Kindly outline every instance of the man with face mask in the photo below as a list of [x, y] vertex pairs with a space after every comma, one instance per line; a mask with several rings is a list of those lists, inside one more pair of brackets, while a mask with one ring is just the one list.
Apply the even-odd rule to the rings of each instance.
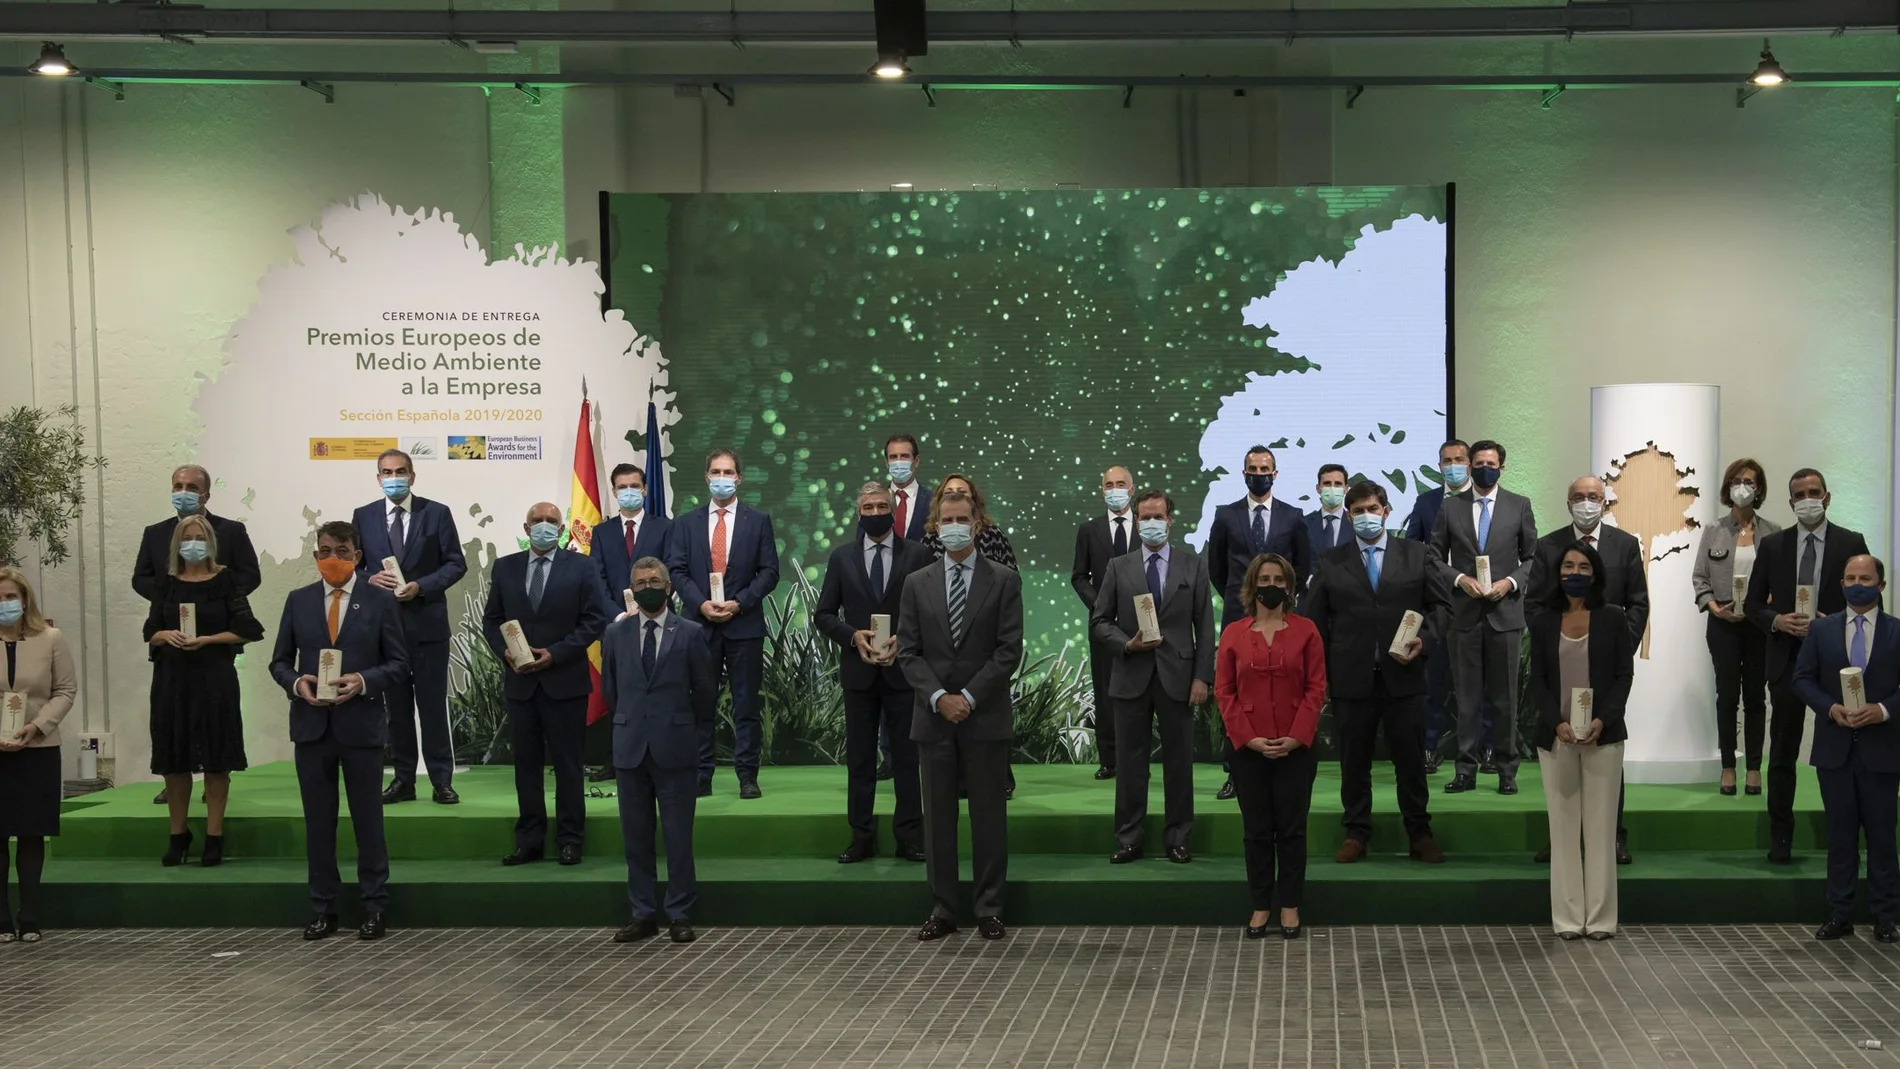
[[[1847, 560], [1868, 552], [1863, 535], [1829, 522], [1827, 513], [1831, 500], [1823, 474], [1813, 468], [1802, 468], [1789, 479], [1790, 506], [1798, 523], [1761, 539], [1745, 596], [1745, 615], [1767, 634], [1766, 671], [1771, 698], [1766, 785], [1770, 832], [1769, 862], [1791, 864], [1794, 827], [1793, 803], [1799, 748], [1806, 724], [1806, 707], [1794, 687], [1794, 668], [1815, 617], [1842, 612], [1846, 605], [1842, 583]], [[1804, 592], [1812, 596], [1811, 606], [1797, 605], [1797, 595]]]
[[[874, 809], [877, 781], [877, 748], [880, 734], [888, 734], [895, 805], [891, 822], [897, 857], [912, 861], [924, 861], [916, 744], [909, 739], [909, 717], [916, 696], [896, 663], [895, 626], [905, 579], [934, 560], [921, 544], [901, 538], [896, 531], [888, 485], [869, 481], [857, 492], [858, 522], [853, 537], [832, 549], [814, 616], [817, 628], [842, 648], [837, 672], [844, 693], [848, 815], [852, 842], [836, 859], [842, 864], [855, 863], [877, 855]], [[873, 629], [873, 615], [888, 615], [894, 632], [880, 644]]]
[[916, 437], [906, 433], [892, 434], [885, 442], [885, 460], [889, 478], [888, 488], [891, 493], [894, 528], [898, 536], [907, 541], [922, 540], [929, 513], [932, 491], [917, 480], [920, 469], [920, 448]]
[[[1083, 603], [1085, 614], [1092, 614], [1110, 562], [1129, 553], [1138, 543], [1133, 505], [1134, 480], [1128, 468], [1115, 464], [1102, 473], [1101, 492], [1105, 511], [1095, 514], [1077, 528], [1070, 583]], [[1115, 778], [1117, 766], [1115, 713], [1108, 689], [1117, 651], [1091, 639], [1089, 645], [1091, 684], [1094, 706], [1094, 729], [1099, 761], [1094, 778], [1101, 781]]]
[[[420, 498], [412, 492], [417, 475], [409, 454], [394, 449], [384, 451], [377, 461], [377, 478], [384, 499], [355, 509], [353, 519], [362, 541], [358, 569], [368, 584], [392, 593], [401, 609], [411, 677], [395, 683], [384, 697], [389, 716], [393, 761], [392, 779], [382, 795], [386, 805], [414, 799], [418, 760], [417, 734], [421, 736], [421, 762], [425, 765], [437, 804], [457, 804], [460, 798], [452, 786], [454, 754], [447, 698], [450, 638], [447, 591], [466, 574], [466, 564], [452, 512], [445, 504]], [[385, 562], [394, 557], [400, 571], [390, 569]]]
[[[1424, 652], [1441, 626], [1449, 601], [1448, 585], [1425, 543], [1391, 537], [1385, 527], [1391, 512], [1384, 487], [1362, 480], [1345, 493], [1343, 505], [1353, 527], [1353, 542], [1324, 552], [1301, 607], [1301, 614], [1312, 620], [1323, 641], [1340, 754], [1342, 821], [1346, 834], [1334, 860], [1353, 864], [1366, 856], [1372, 836], [1372, 764], [1377, 733], [1383, 732], [1396, 776], [1399, 804], [1413, 859], [1436, 865], [1445, 858], [1433, 835], [1428, 809], [1429, 787], [1423, 757]], [[1420, 632], [1394, 653], [1393, 646], [1407, 611], [1422, 616]]]
[[[587, 649], [599, 638], [612, 614], [596, 567], [587, 557], [558, 547], [564, 526], [560, 507], [544, 501], [530, 508], [523, 526], [530, 545], [527, 550], [500, 557], [491, 568], [488, 598], [483, 616], [483, 635], [504, 667], [504, 692], [509, 712], [518, 807], [513, 849], [501, 862], [510, 866], [538, 861], [544, 856], [548, 834], [543, 773], [544, 758], [554, 767], [556, 804], [554, 838], [563, 866], [580, 863], [585, 811], [580, 750], [592, 681]], [[533, 659], [515, 660], [503, 636], [502, 624], [519, 623]]]
[[[1570, 484], [1566, 501], [1571, 523], [1546, 534], [1537, 543], [1525, 613], [1531, 618], [1552, 611], [1563, 555], [1570, 546], [1579, 543], [1592, 547], [1604, 562], [1602, 600], [1623, 609], [1635, 643], [1640, 645], [1650, 610], [1642, 548], [1637, 538], [1603, 521], [1607, 510], [1606, 487], [1596, 475], [1581, 475]], [[1623, 797], [1619, 788], [1616, 852], [1617, 864], [1632, 863], [1622, 819]], [[1535, 856], [1539, 862], [1549, 862], [1550, 851], [1547, 846]]]
[[[1194, 725], [1192, 708], [1206, 703], [1213, 680], [1217, 633], [1213, 625], [1210, 587], [1205, 560], [1188, 547], [1171, 543], [1174, 502], [1165, 492], [1150, 488], [1139, 495], [1135, 507], [1140, 548], [1110, 561], [1091, 618], [1092, 638], [1114, 658], [1108, 693], [1116, 723], [1115, 738], [1125, 744], [1125, 759], [1118, 764], [1116, 775], [1115, 830], [1117, 844], [1110, 863], [1124, 864], [1143, 858], [1149, 787], [1150, 734], [1158, 727], [1161, 742], [1165, 800], [1163, 845], [1170, 862], [1189, 863], [1188, 841], [1193, 825], [1192, 789]], [[1152, 598], [1159, 636], [1143, 639], [1135, 599], [1144, 594]]]
[[[314, 557], [321, 581], [293, 590], [287, 597], [269, 667], [272, 677], [290, 696], [289, 727], [304, 814], [311, 901], [317, 916], [303, 931], [304, 940], [324, 939], [338, 931], [337, 900], [342, 892], [336, 854], [339, 772], [342, 779], [355, 837], [359, 885], [365, 917], [357, 936], [368, 941], [384, 936], [389, 865], [379, 787], [388, 721], [379, 697], [409, 673], [399, 607], [392, 594], [363, 580], [358, 568], [357, 530], [351, 523], [333, 521], [318, 527]], [[334, 695], [318, 693], [318, 675], [325, 650], [341, 653], [339, 688]]]
[[[620, 463], [611, 470], [610, 481], [617, 511], [592, 529], [590, 558], [595, 564], [616, 616], [622, 612], [631, 583], [632, 562], [643, 557], [662, 557], [671, 520], [650, 510], [645, 495], [644, 470], [631, 463]], [[603, 717], [586, 728], [583, 746], [586, 763], [600, 767], [588, 777], [596, 782], [614, 779], [615, 773], [610, 758], [611, 730], [610, 717]]]
[[[779, 563], [770, 515], [737, 502], [737, 495], [744, 478], [740, 457], [728, 447], [709, 451], [705, 471], [710, 501], [676, 520], [665, 550], [674, 588], [682, 600], [684, 618], [705, 626], [716, 672], [729, 685], [735, 733], [733, 759], [741, 799], [762, 798], [758, 778], [763, 740], [759, 699], [765, 632], [764, 600], [778, 586]], [[711, 796], [715, 760], [715, 728], [710, 722], [700, 728], [697, 797]], [[711, 575], [722, 576], [721, 600], [714, 599]]]
[[[1428, 544], [1445, 496], [1463, 493], [1469, 486], [1469, 444], [1461, 440], [1453, 439], [1442, 444], [1438, 453], [1441, 484], [1418, 496], [1404, 527], [1406, 539]], [[1445, 632], [1441, 629], [1428, 643], [1424, 652], [1426, 680], [1425, 713], [1425, 765], [1428, 775], [1436, 772], [1443, 761], [1440, 746], [1450, 694], [1450, 659], [1444, 646]], [[1492, 734], [1487, 724], [1484, 735], [1488, 740]]]
[[[1840, 589], [1847, 608], [1814, 621], [1798, 656], [1791, 686], [1816, 717], [1810, 760], [1817, 772], [1827, 823], [1829, 920], [1816, 931], [1817, 939], [1832, 940], [1850, 935], [1860, 868], [1860, 842], [1865, 835], [1870, 905], [1877, 942], [1900, 943], [1900, 848], [1900, 727], [1893, 724], [1892, 713], [1900, 710], [1900, 621], [1880, 610], [1885, 564], [1863, 553], [1845, 561]], [[1861, 685], [1858, 696], [1844, 694], [1843, 669], [1859, 669]]]
[[1306, 515], [1305, 519], [1313, 556], [1313, 566], [1316, 571], [1320, 555], [1337, 546], [1346, 544], [1351, 538], [1351, 523], [1344, 510], [1348, 473], [1342, 465], [1326, 464], [1320, 469], [1316, 491], [1320, 507]]

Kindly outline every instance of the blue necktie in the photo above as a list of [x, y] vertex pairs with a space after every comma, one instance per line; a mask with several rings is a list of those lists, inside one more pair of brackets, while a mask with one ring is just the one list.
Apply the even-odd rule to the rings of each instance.
[[1336, 545], [1337, 518], [1329, 515], [1324, 517], [1323, 544], [1328, 547]]
[[1148, 591], [1154, 599], [1155, 607], [1158, 614], [1161, 605], [1162, 597], [1162, 583], [1160, 571], [1161, 558], [1159, 554], [1150, 554], [1147, 562], [1146, 577]]
[[1378, 547], [1374, 546], [1364, 549], [1366, 570], [1372, 588], [1376, 592], [1379, 586], [1381, 573], [1378, 554], [1383, 551]]
[[1865, 627], [1867, 617], [1863, 614], [1855, 617], [1855, 632], [1850, 644], [1849, 655], [1850, 662], [1853, 667], [1864, 670], [1867, 664], [1867, 647]]
[[1252, 549], [1255, 554], [1266, 552], [1267, 535], [1265, 521], [1265, 505], [1255, 505], [1253, 515], [1251, 532], [1253, 543]]
[[1484, 552], [1488, 544], [1488, 537], [1491, 527], [1491, 500], [1487, 497], [1481, 497], [1479, 501], [1481, 508], [1481, 513], [1478, 526], [1478, 548], [1480, 552]]
[[549, 557], [539, 557], [534, 560], [534, 571], [528, 591], [532, 607], [538, 612], [544, 595]]
[[657, 635], [658, 623], [650, 620], [645, 623], [645, 628], [641, 654], [641, 661], [644, 673], [649, 679], [653, 676], [656, 659]]
[[883, 542], [873, 543], [874, 558], [869, 577], [874, 596], [881, 599], [884, 595], [886, 578], [884, 564], [882, 555], [885, 548]]

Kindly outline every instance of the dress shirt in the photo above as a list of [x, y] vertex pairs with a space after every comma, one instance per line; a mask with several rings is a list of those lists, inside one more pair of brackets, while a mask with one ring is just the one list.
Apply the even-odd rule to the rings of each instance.
[[723, 505], [716, 501], [711, 502], [708, 507], [708, 523], [709, 565], [711, 560], [710, 549], [718, 529], [719, 514], [722, 509], [726, 512], [726, 538], [722, 549], [729, 566], [731, 551], [731, 539], [736, 522], [737, 501], [736, 497]]
[[[534, 584], [534, 574], [537, 566], [536, 562], [543, 559], [551, 559], [554, 551], [552, 549], [545, 553], [529, 548], [530, 557], [526, 571], [526, 581], [523, 589], [532, 592]], [[543, 579], [545, 595], [545, 585], [550, 579], [546, 578]], [[551, 574], [551, 562], [547, 567], [547, 571]]]
[[642, 611], [635, 614], [633, 618], [636, 624], [636, 653], [643, 649], [646, 638], [646, 627], [649, 621], [658, 624], [659, 628], [654, 633], [654, 652], [656, 663], [666, 640], [666, 624], [671, 611], [664, 607], [657, 616], [648, 616]]
[[634, 529], [636, 542], [639, 523], [644, 520], [644, 508], [631, 513], [621, 510], [619, 514], [623, 522], [623, 540], [625, 529], [629, 527]]
[[385, 499], [385, 522], [384, 527], [386, 532], [395, 514], [399, 511], [403, 513], [403, 547], [392, 547], [396, 555], [400, 556], [401, 552], [409, 543], [413, 535], [412, 529], [413, 513], [413, 493], [398, 501]]
[[[1844, 616], [1844, 649], [1851, 664], [1856, 619], [1865, 617], [1866, 622], [1864, 632], [1865, 647], [1870, 668], [1874, 649], [1874, 635], [1879, 617], [1878, 604], [1869, 606], [1864, 610], [1849, 605]], [[1881, 722], [1886, 721], [1891, 716], [1884, 705], [1877, 703], [1873, 706], [1881, 711]]]
[[1108, 518], [1108, 539], [1112, 554], [1115, 537], [1117, 520], [1123, 521], [1122, 529], [1124, 533], [1127, 545], [1131, 548], [1140, 544], [1132, 507], [1120, 513], [1109, 510], [1106, 514]]
[[[1482, 502], [1487, 500], [1491, 502], [1492, 518], [1494, 525], [1497, 519], [1496, 512], [1497, 505], [1496, 496], [1498, 486], [1494, 485], [1489, 493], [1477, 488], [1475, 483], [1469, 483], [1473, 490], [1474, 498], [1471, 511], [1474, 533], [1481, 529], [1481, 519], [1483, 512]], [[1510, 583], [1513, 591], [1517, 589], [1516, 579], [1504, 575], [1505, 580]], [[1480, 548], [1479, 555], [1488, 555], [1488, 549]], [[1494, 582], [1496, 581], [1494, 569]]]
[[1603, 525], [1600, 521], [1595, 528], [1587, 532], [1578, 527], [1573, 523], [1572, 527], [1573, 541], [1581, 542], [1587, 537], [1592, 540], [1589, 544], [1594, 548], [1600, 546], [1602, 539], [1601, 532]]
[[[965, 595], [965, 612], [964, 625], [967, 631], [970, 623], [968, 615], [972, 605], [971, 595], [974, 570], [977, 554], [973, 548], [963, 562], [959, 563], [946, 553], [942, 560], [944, 567], [946, 607], [949, 603], [953, 572], [962, 570]], [[932, 711], [936, 710], [938, 701], [948, 690], [940, 688], [930, 695], [929, 706]], [[974, 698], [966, 688], [960, 692], [973, 712], [975, 708]]]
[[[1161, 585], [1165, 588], [1169, 572], [1171, 552], [1171, 544], [1165, 543], [1158, 548], [1152, 548], [1143, 543], [1142, 548], [1142, 573], [1144, 584], [1150, 561], [1158, 557], [1160, 561], [1159, 572]], [[1160, 607], [1157, 603], [1156, 609], [1158, 613]]]
[[883, 546], [885, 589], [872, 591], [875, 597], [882, 598], [889, 586], [894, 565], [894, 550], [895, 538], [893, 534], [888, 533], [882, 541], [875, 540], [866, 535], [862, 540], [862, 556], [867, 578], [873, 573], [873, 564], [878, 555], [874, 547]]
[[1796, 585], [1800, 584], [1800, 575], [1801, 561], [1807, 549], [1809, 536], [1814, 536], [1817, 540], [1815, 544], [1815, 580], [1818, 585], [1825, 557], [1825, 548], [1830, 524], [1824, 519], [1822, 523], [1811, 531], [1797, 522], [1792, 529], [1795, 533], [1795, 540], [1793, 556], [1793, 565]]
[[327, 626], [328, 613], [333, 592], [339, 590], [346, 595], [338, 605], [337, 617], [339, 634], [351, 605], [357, 573], [353, 572], [349, 580], [339, 587], [331, 587], [326, 581], [323, 591], [321, 609]]

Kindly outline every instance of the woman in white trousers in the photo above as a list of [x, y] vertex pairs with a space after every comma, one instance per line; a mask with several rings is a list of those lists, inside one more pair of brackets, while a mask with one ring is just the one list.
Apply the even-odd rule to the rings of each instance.
[[1547, 806], [1551, 846], [1551, 904], [1553, 929], [1561, 939], [1609, 939], [1617, 930], [1615, 835], [1626, 730], [1624, 716], [1632, 678], [1635, 641], [1622, 608], [1603, 602], [1604, 564], [1592, 546], [1577, 542], [1565, 550], [1546, 612], [1537, 615], [1530, 624], [1530, 690], [1539, 715], [1537, 746]]

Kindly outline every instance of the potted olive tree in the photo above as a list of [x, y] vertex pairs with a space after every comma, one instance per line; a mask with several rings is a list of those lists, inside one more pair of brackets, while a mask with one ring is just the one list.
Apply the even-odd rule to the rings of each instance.
[[86, 471], [104, 464], [103, 458], [87, 455], [84, 429], [77, 421], [77, 408], [69, 405], [53, 410], [17, 406], [0, 416], [0, 564], [17, 565], [23, 561], [28, 541], [37, 545], [41, 562], [54, 567], [64, 562], [70, 554], [67, 536], [84, 503]]

